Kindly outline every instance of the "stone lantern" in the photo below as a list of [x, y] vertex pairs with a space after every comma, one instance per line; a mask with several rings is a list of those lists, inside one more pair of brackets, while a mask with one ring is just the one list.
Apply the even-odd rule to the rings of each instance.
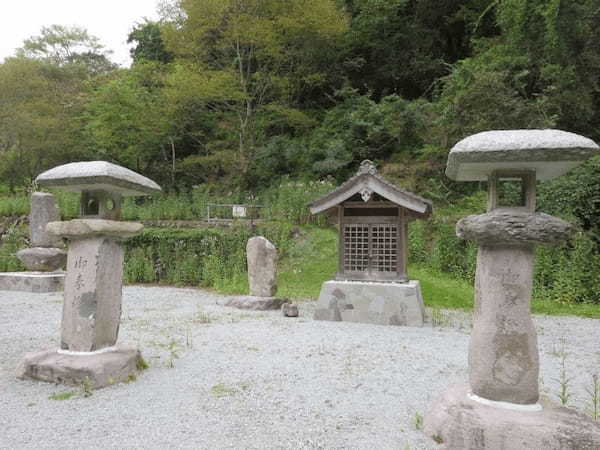
[[429, 217], [432, 210], [432, 202], [392, 184], [379, 175], [373, 163], [367, 160], [362, 162], [356, 175], [334, 190], [310, 204], [311, 214], [327, 213], [336, 218], [339, 227], [338, 270], [335, 279], [323, 284], [315, 313], [315, 320], [349, 321], [390, 325], [422, 326], [424, 318], [424, 307], [419, 282], [407, 278], [407, 226], [410, 221]]
[[124, 253], [119, 241], [139, 233], [143, 228], [143, 224], [119, 221], [123, 196], [146, 195], [161, 192], [161, 188], [151, 180], [125, 168], [103, 161], [71, 163], [54, 168], [39, 175], [36, 181], [41, 186], [59, 188], [69, 191], [81, 192], [81, 218], [64, 222], [50, 222], [46, 227], [47, 233], [67, 239], [69, 243], [62, 318], [60, 349], [26, 355], [18, 370], [18, 377], [70, 384], [79, 384], [87, 377], [94, 387], [98, 388], [113, 382], [124, 381], [134, 374], [141, 356], [137, 349], [116, 345], [121, 313], [123, 263]]
[[[477, 242], [479, 246], [476, 271], [474, 320], [469, 349], [469, 384], [453, 386], [437, 401], [425, 418], [425, 432], [447, 448], [482, 449], [525, 449], [600, 448], [600, 426], [585, 415], [564, 407], [557, 407], [539, 397], [539, 359], [537, 337], [530, 311], [533, 277], [534, 247], [538, 244], [552, 244], [568, 239], [574, 229], [569, 223], [549, 215], [535, 212], [535, 196], [536, 180], [545, 180], [560, 176], [600, 152], [598, 146], [591, 140], [575, 134], [557, 130], [504, 130], [479, 133], [457, 143], [449, 155], [446, 171], [447, 177], [459, 181], [488, 181], [488, 213], [465, 217], [457, 223], [456, 232], [459, 237]], [[561, 444], [569, 441], [572, 445], [565, 447]], [[512, 191], [506, 187], [512, 183]]]
[[62, 239], [45, 232], [46, 225], [51, 221], [60, 220], [60, 214], [53, 195], [48, 193], [34, 192], [31, 196], [31, 205], [29, 219], [30, 243], [32, 247], [19, 250], [16, 254], [17, 258], [26, 266], [28, 272], [14, 272], [0, 273], [0, 289], [40, 293], [63, 291], [65, 275], [61, 268], [65, 266], [67, 256]]

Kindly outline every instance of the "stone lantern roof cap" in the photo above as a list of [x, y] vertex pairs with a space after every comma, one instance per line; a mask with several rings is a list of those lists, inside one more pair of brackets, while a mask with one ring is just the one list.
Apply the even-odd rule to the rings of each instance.
[[162, 192], [161, 187], [153, 181], [127, 168], [104, 161], [94, 161], [90, 162], [76, 162], [58, 166], [44, 172], [37, 177], [36, 181], [40, 186], [49, 187], [56, 187], [68, 191], [78, 192], [83, 191], [102, 191], [119, 193], [124, 196], [137, 196], [148, 195]]
[[551, 179], [562, 175], [591, 157], [600, 154], [600, 147], [590, 139], [574, 133], [551, 129], [526, 129], [522, 130], [497, 130], [478, 133], [459, 141], [450, 151], [445, 174], [451, 179], [458, 181], [479, 181], [486, 180], [491, 171], [500, 169], [521, 170], [535, 170], [537, 180]]
[[364, 160], [361, 164], [356, 174], [340, 186], [327, 194], [313, 201], [309, 206], [312, 214], [316, 214], [330, 210], [334, 207], [346, 201], [355, 195], [360, 194], [365, 202], [375, 193], [395, 204], [411, 211], [419, 218], [426, 218], [432, 213], [432, 202], [411, 192], [405, 190], [389, 182], [379, 174], [374, 164], [368, 160]]

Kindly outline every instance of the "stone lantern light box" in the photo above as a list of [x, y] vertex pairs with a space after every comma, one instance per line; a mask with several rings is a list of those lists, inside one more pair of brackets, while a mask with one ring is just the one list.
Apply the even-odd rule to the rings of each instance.
[[39, 175], [36, 180], [42, 187], [54, 187], [68, 191], [81, 192], [80, 218], [68, 221], [56, 221], [46, 224], [46, 231], [52, 235], [68, 239], [67, 270], [65, 281], [60, 349], [41, 352], [26, 355], [18, 368], [18, 377], [78, 385], [86, 376], [96, 388], [112, 383], [125, 380], [135, 374], [141, 355], [136, 348], [117, 345], [121, 313], [123, 266], [124, 253], [120, 241], [141, 232], [143, 225], [139, 223], [119, 221], [123, 196], [147, 195], [161, 192], [160, 186], [151, 180], [126, 168], [103, 161], [69, 163], [49, 170]]
[[357, 174], [334, 190], [310, 204], [311, 214], [326, 213], [335, 216], [339, 227], [338, 268], [335, 279], [323, 285], [315, 315], [315, 319], [332, 320], [342, 320], [371, 323], [420, 326], [423, 322], [423, 304], [418, 281], [409, 281], [407, 270], [407, 225], [411, 220], [428, 218], [432, 211], [432, 202], [392, 184], [379, 175], [373, 163], [367, 160], [362, 162]]

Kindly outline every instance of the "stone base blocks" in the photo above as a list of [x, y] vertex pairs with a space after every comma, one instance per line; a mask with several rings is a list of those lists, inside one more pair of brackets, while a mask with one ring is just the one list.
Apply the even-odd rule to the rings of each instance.
[[65, 272], [7, 272], [5, 273], [0, 273], [0, 290], [18, 291], [36, 293], [49, 293], [62, 291], [64, 287]]
[[449, 388], [425, 416], [424, 432], [445, 449], [478, 450], [482, 449], [493, 450], [507, 449], [532, 450], [594, 450], [600, 448], [600, 423], [577, 411], [556, 405], [542, 398], [539, 410], [518, 410], [519, 405], [504, 403], [504, 407], [493, 406], [476, 400], [471, 396], [468, 385], [454, 385]]
[[279, 310], [285, 304], [289, 302], [289, 300], [282, 298], [270, 297], [248, 296], [239, 296], [231, 297], [219, 302], [221, 306], [233, 307], [239, 309], [262, 311], [267, 310]]
[[116, 347], [106, 348], [96, 352], [82, 353], [59, 350], [52, 350], [26, 354], [17, 368], [17, 377], [21, 379], [34, 379], [49, 382], [77, 386], [88, 384], [90, 388], [95, 389], [105, 387], [120, 382], [132, 381], [145, 366], [139, 350], [131, 347], [118, 346]]
[[419, 281], [412, 280], [406, 283], [349, 281], [332, 281], [325, 282], [322, 286], [314, 316], [314, 320], [344, 321], [388, 325], [411, 326], [422, 326], [424, 322], [424, 306]]
[[60, 269], [64, 267], [67, 259], [67, 252], [62, 248], [63, 244], [60, 238], [49, 233], [45, 229], [49, 221], [61, 219], [53, 194], [34, 192], [31, 197], [31, 210], [29, 218], [29, 227], [31, 248], [20, 249], [16, 254], [17, 257], [30, 272], [0, 273], [0, 290], [6, 290], [39, 293], [57, 292], [63, 290], [65, 275]]

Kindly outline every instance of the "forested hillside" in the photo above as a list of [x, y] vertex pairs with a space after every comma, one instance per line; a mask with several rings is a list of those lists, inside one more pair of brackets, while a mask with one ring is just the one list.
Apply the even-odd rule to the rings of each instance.
[[[479, 184], [453, 184], [443, 174], [447, 153], [454, 143], [472, 133], [490, 129], [551, 127], [579, 133], [600, 142], [600, 2], [596, 0], [173, 0], [162, 2], [159, 21], [133, 24], [129, 38], [134, 62], [129, 69], [112, 65], [102, 44], [84, 30], [52, 25], [25, 42], [16, 55], [0, 64], [0, 174], [6, 192], [24, 191], [39, 172], [66, 161], [103, 159], [124, 165], [159, 182], [167, 192], [185, 195], [194, 189], [208, 195], [273, 196], [279, 186], [320, 181], [336, 184], [354, 172], [362, 159], [372, 159], [387, 178], [434, 201], [443, 215], [455, 217], [482, 206]], [[596, 158], [567, 177], [540, 185], [540, 209], [577, 221], [584, 231], [586, 253], [597, 254], [600, 225], [600, 160]]]

